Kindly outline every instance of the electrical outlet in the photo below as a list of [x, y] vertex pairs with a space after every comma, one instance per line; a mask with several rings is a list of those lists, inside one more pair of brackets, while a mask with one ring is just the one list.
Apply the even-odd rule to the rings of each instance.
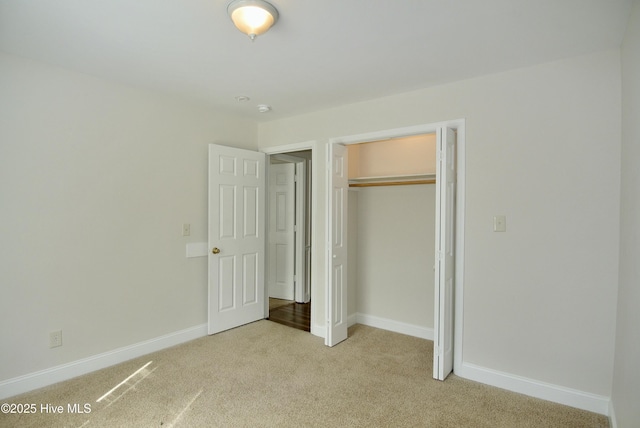
[[186, 223], [184, 223], [182, 229], [182, 235], [185, 236], [190, 236], [190, 224]]
[[50, 333], [50, 342], [49, 344], [50, 348], [53, 348], [62, 346], [62, 332], [63, 331], [59, 330], [58, 331], [54, 331]]

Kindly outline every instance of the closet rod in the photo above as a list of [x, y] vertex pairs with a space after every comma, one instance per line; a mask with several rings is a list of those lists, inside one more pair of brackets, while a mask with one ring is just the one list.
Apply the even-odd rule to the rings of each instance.
[[386, 181], [388, 182], [382, 181], [378, 182], [358, 183], [350, 183], [348, 187], [363, 187], [386, 186], [410, 185], [425, 184], [435, 184], [437, 180], [433, 179], [427, 179], [425, 180], [418, 180], [396, 181]]

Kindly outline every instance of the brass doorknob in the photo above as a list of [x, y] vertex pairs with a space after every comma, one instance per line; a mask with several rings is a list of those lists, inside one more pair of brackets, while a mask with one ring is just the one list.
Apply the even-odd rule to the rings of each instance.
[[220, 249], [216, 247], [215, 246], [212, 250], [213, 255], [214, 254], [218, 254], [220, 253]]

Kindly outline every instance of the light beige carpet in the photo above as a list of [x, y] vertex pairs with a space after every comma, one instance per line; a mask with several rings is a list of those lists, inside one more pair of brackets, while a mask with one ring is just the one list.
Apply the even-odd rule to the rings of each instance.
[[[607, 419], [603, 416], [516, 394], [463, 379], [452, 374], [445, 382], [431, 380], [432, 342], [360, 325], [351, 328], [349, 339], [333, 348], [324, 347], [322, 340], [310, 334], [267, 321], [260, 321], [230, 331], [203, 338], [36, 391], [2, 401], [10, 403], [63, 406], [63, 414], [47, 414], [40, 411], [30, 415], [0, 415], [0, 427], [344, 427], [597, 427], [608, 427]], [[83, 414], [68, 414], [68, 406], [78, 403], [82, 408], [87, 402], [92, 412]]]

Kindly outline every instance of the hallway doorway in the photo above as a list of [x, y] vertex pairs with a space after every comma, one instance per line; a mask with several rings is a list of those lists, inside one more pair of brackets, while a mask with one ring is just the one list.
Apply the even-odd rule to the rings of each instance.
[[267, 282], [267, 291], [269, 299], [268, 319], [275, 322], [305, 331], [311, 332], [311, 285], [312, 211], [311, 207], [312, 193], [311, 169], [312, 163], [312, 150], [298, 150], [268, 155], [269, 176], [267, 203]]

